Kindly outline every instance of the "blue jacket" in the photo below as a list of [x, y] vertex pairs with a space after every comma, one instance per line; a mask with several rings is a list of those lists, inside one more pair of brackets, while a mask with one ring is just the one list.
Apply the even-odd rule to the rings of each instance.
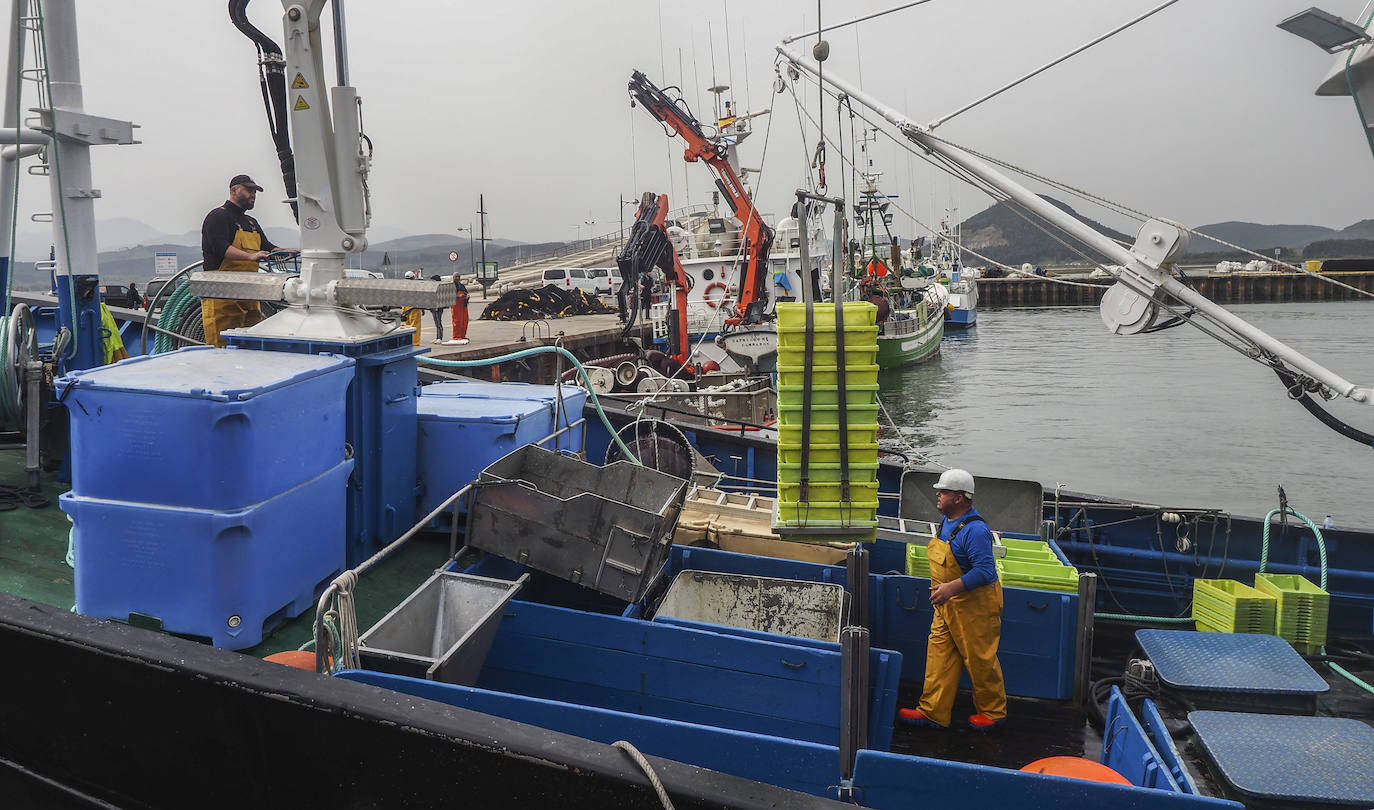
[[995, 581], [997, 577], [996, 566], [992, 548], [992, 533], [984, 521], [970, 521], [954, 537], [949, 536], [956, 526], [971, 517], [981, 517], [973, 508], [956, 520], [944, 519], [939, 530], [941, 540], [949, 542], [957, 563], [965, 573], [961, 578], [967, 592]]

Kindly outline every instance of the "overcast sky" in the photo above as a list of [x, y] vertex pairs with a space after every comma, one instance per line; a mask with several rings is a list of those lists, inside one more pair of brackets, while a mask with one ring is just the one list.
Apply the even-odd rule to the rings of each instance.
[[[801, 181], [815, 131], [802, 138], [792, 97], [772, 95], [773, 46], [781, 37], [814, 29], [815, 3], [770, 1], [595, 3], [561, 0], [473, 3], [450, 0], [353, 0], [346, 5], [352, 82], [364, 99], [364, 120], [376, 150], [371, 179], [376, 234], [452, 232], [473, 222], [479, 193], [485, 193], [491, 236], [529, 241], [572, 239], [619, 228], [618, 198], [652, 190], [671, 194], [673, 206], [710, 201], [709, 169], [682, 163], [680, 141], [670, 141], [644, 110], [629, 108], [625, 82], [636, 67], [660, 85], [682, 84], [702, 119], [710, 117], [705, 87], [727, 82], [740, 110], [774, 109], [742, 149], [745, 166], [763, 166], [757, 190], [762, 210], [783, 213]], [[1341, 227], [1374, 215], [1374, 163], [1349, 98], [1317, 98], [1312, 92], [1335, 58], [1275, 27], [1275, 23], [1308, 5], [1307, 0], [1183, 0], [1155, 17], [941, 127], [943, 136], [1113, 199], [1193, 225], [1229, 219]], [[206, 211], [223, 199], [229, 176], [247, 171], [266, 187], [257, 212], [268, 225], [291, 226], [259, 95], [253, 46], [229, 23], [224, 0], [79, 0], [86, 111], [139, 123], [141, 145], [94, 149], [98, 218], [134, 218], [168, 234], [195, 230]], [[1154, 6], [1157, 0], [937, 0], [828, 35], [833, 54], [826, 66], [919, 121], [932, 120]], [[964, 191], [885, 142], [874, 150], [888, 190], [920, 216], [955, 202], [966, 216], [989, 204], [978, 192]], [[826, 2], [823, 22], [838, 22], [891, 6], [891, 2]], [[281, 40], [281, 5], [273, 0], [257, 0], [248, 12], [262, 30]], [[1360, 0], [1325, 0], [1325, 9], [1351, 19], [1360, 15]], [[25, 195], [27, 210], [47, 210], [47, 200]], [[831, 151], [831, 191], [837, 191], [838, 157]], [[824, 108], [829, 132], [837, 128], [833, 105]]]

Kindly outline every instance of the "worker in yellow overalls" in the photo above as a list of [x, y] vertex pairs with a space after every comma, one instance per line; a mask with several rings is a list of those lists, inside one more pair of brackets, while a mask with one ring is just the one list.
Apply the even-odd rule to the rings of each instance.
[[952, 469], [943, 473], [934, 488], [937, 492], [936, 506], [944, 517], [939, 533], [927, 545], [934, 613], [928, 642], [924, 686], [918, 709], [899, 709], [899, 718], [912, 725], [948, 728], [962, 670], [967, 669], [972, 683], [975, 713], [967, 718], [970, 729], [983, 732], [1003, 724], [1007, 715], [1005, 687], [997, 653], [999, 643], [1003, 597], [992, 548], [992, 534], [984, 519], [973, 509], [974, 478], [964, 470]]
[[[254, 207], [257, 192], [263, 189], [247, 175], [239, 174], [230, 180], [229, 199], [206, 215], [202, 227], [202, 250], [205, 271], [258, 272], [260, 260], [279, 248], [268, 240], [258, 222], [246, 213]], [[206, 344], [223, 348], [222, 331], [254, 325], [262, 319], [259, 302], [204, 298], [201, 303]]]

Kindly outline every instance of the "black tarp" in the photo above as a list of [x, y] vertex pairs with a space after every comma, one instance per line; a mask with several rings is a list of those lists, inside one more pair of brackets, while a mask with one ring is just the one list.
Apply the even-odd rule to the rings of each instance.
[[479, 319], [511, 321], [559, 318], [576, 315], [616, 313], [616, 308], [602, 303], [598, 298], [576, 289], [563, 289], [553, 285], [547, 285], [539, 289], [519, 289], [510, 291], [491, 303], [483, 311]]

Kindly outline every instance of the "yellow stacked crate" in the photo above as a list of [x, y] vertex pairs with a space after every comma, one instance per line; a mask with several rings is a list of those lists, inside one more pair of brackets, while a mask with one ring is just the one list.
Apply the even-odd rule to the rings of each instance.
[[[778, 392], [778, 499], [775, 530], [794, 539], [818, 542], [869, 540], [876, 538], [877, 488], [877, 345], [876, 308], [865, 302], [845, 302], [840, 327], [844, 334], [843, 358], [838, 355], [835, 311], [832, 304], [814, 305], [812, 357], [806, 357], [806, 305], [781, 302], [776, 309], [779, 337]], [[801, 483], [803, 446], [808, 450], [806, 492]], [[847, 448], [841, 447], [840, 422], [841, 408], [846, 418], [845, 433]], [[805, 395], [805, 377], [809, 367], [812, 376], [809, 403]], [[842, 484], [847, 459], [848, 499], [844, 498]], [[841, 364], [845, 375], [844, 390], [838, 385]], [[809, 434], [802, 428], [809, 411]]]

